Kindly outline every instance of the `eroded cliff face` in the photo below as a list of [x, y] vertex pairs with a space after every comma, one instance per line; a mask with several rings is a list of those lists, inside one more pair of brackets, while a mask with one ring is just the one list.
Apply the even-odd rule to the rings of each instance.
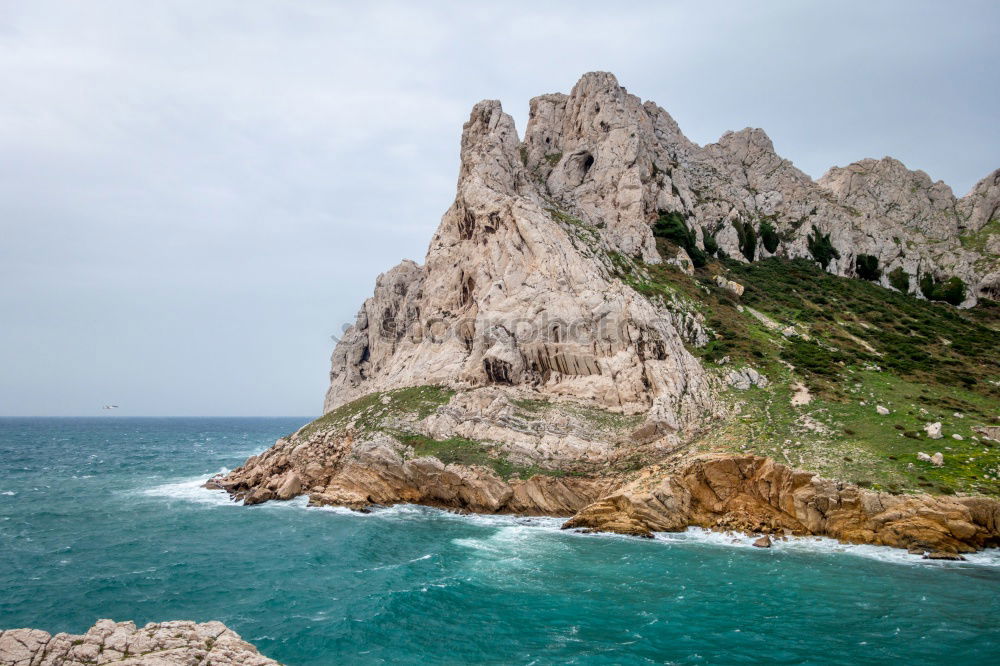
[[[758, 128], [726, 133], [717, 143], [701, 147], [686, 139], [668, 112], [625, 91], [610, 73], [585, 74], [569, 95], [551, 94], [533, 98], [523, 141], [496, 100], [478, 103], [464, 126], [457, 194], [430, 243], [424, 264], [406, 261], [384, 274], [334, 352], [323, 417], [210, 484], [249, 504], [308, 495], [312, 504], [354, 507], [411, 502], [465, 511], [573, 516], [569, 526], [642, 534], [697, 525], [753, 531], [787, 530], [857, 541], [957, 553], [993, 544], [997, 537], [996, 501], [876, 494], [754, 458], [694, 459], [690, 442], [740, 409], [723, 391], [767, 386], [768, 380], [752, 367], [707, 367], [691, 353], [720, 335], [704, 318], [718, 315], [697, 300], [718, 284], [731, 311], [781, 330], [774, 320], [734, 302], [745, 288], [719, 273], [687, 294], [650, 278], [664, 261], [691, 275], [692, 255], [703, 252], [745, 261], [773, 257], [816, 259], [835, 275], [855, 276], [860, 254], [875, 258], [880, 283], [899, 268], [911, 293], [924, 275], [961, 278], [969, 287], [965, 304], [1000, 293], [997, 248], [998, 172], [984, 179], [966, 198], [887, 157], [833, 169], [816, 183], [776, 153], [770, 139]], [[654, 236], [654, 226], [679, 222], [691, 241], [686, 250]], [[785, 337], [810, 337], [790, 325], [778, 334], [759, 334], [757, 344], [786, 345]]]
[[870, 491], [828, 479], [756, 456], [715, 455], [698, 456], [679, 469], [664, 473], [655, 469], [580, 511], [564, 526], [647, 536], [656, 531], [679, 531], [691, 526], [759, 534], [822, 535], [848, 542], [891, 546], [939, 556], [972, 552], [988, 546], [1000, 546], [1000, 503], [985, 498], [963, 497], [904, 496]]
[[459, 393], [428, 387], [375, 394], [341, 407], [290, 436], [237, 469], [210, 481], [209, 487], [220, 488], [249, 505], [307, 494], [312, 505], [344, 506], [363, 511], [372, 506], [413, 503], [471, 512], [571, 516], [618, 485], [613, 479], [615, 472], [663, 454], [656, 443], [638, 444], [631, 436], [639, 421], [574, 402], [549, 406], [516, 389], [487, 387]]
[[[423, 268], [407, 261], [379, 278], [374, 297], [365, 303], [356, 323], [334, 352], [330, 386], [325, 405], [326, 412], [371, 392], [411, 385], [438, 384], [467, 387], [490, 385], [525, 386], [546, 394], [572, 396], [627, 413], [649, 413], [665, 432], [681, 430], [703, 419], [714, 408], [705, 372], [684, 346], [682, 330], [697, 335], [698, 322], [676, 319], [614, 277], [612, 259], [616, 252], [658, 260], [642, 202], [627, 203], [626, 197], [643, 193], [629, 152], [641, 149], [625, 127], [615, 134], [625, 154], [592, 164], [584, 154], [572, 159], [578, 171], [579, 204], [562, 199], [562, 189], [546, 189], [531, 161], [531, 146], [520, 143], [511, 119], [494, 100], [477, 104], [464, 128], [458, 195], [434, 236]], [[600, 183], [593, 182], [593, 174], [604, 174]]]
[[54, 635], [35, 629], [16, 629], [0, 631], [0, 664], [12, 666], [77, 666], [112, 663], [127, 666], [162, 664], [215, 664], [221, 666], [279, 666], [278, 662], [259, 654], [256, 648], [220, 622], [197, 623], [188, 621], [152, 623], [140, 628], [131, 622], [116, 622], [104, 619], [99, 621], [83, 635], [61, 633]]
[[[813, 257], [809, 239], [829, 239], [828, 271], [854, 277], [858, 255], [876, 257], [882, 285], [889, 286], [889, 273], [900, 268], [916, 297], [921, 276], [960, 277], [968, 286], [966, 304], [999, 293], [997, 252], [1000, 235], [991, 233], [1000, 200], [999, 171], [985, 178], [965, 199], [956, 199], [947, 186], [890, 158], [867, 160], [832, 170], [816, 183], [776, 153], [770, 139], [759, 128], [726, 133], [718, 142], [702, 148], [686, 139], [667, 111], [626, 92], [610, 73], [586, 73], [569, 95], [551, 94], [533, 98], [523, 142], [496, 100], [479, 103], [463, 131], [458, 192], [431, 243], [424, 266], [406, 261], [379, 278], [376, 291], [334, 353], [325, 412], [374, 390], [433, 383], [473, 386], [501, 384], [530, 386], [544, 393], [590, 399], [626, 412], [656, 411], [656, 419], [670, 429], [682, 428], [712, 412], [709, 386], [699, 366], [683, 348], [684, 338], [698, 338], [698, 324], [640, 296], [614, 277], [614, 261], [629, 257], [652, 264], [662, 260], [650, 227], [662, 211], [682, 214], [703, 249], [708, 236], [731, 258]], [[756, 237], [766, 222], [780, 239], [772, 253], [764, 242], [741, 243], [740, 226], [747, 225]]]

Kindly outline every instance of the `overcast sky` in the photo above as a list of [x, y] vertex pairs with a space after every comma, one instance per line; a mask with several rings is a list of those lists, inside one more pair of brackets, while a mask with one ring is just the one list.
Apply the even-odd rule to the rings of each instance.
[[320, 412], [334, 333], [352, 319], [380, 273], [407, 257], [422, 261], [429, 238], [454, 196], [461, 125], [480, 98], [499, 98], [523, 131], [530, 96], [570, 89], [583, 71], [610, 70], [628, 90], [669, 110], [692, 141], [709, 144], [729, 128], [763, 127], [780, 153], [813, 177], [861, 158], [891, 155], [950, 184], [959, 196], [1000, 163], [1000, 72], [996, 51], [1000, 14], [997, 2], [677, 2], [627, 3], [549, 2], [349, 3], [280, 0], [0, 1], [0, 415], [100, 415], [103, 403], [119, 404], [121, 415], [313, 415]]

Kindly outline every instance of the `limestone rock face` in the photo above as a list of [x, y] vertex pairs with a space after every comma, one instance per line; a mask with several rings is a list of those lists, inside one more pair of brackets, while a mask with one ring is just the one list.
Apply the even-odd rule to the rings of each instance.
[[[659, 262], [646, 214], [656, 203], [642, 199], [650, 193], [642, 187], [645, 139], [652, 139], [654, 128], [638, 99], [626, 94], [608, 74], [585, 77], [570, 96], [548, 96], [533, 103], [534, 119], [522, 144], [509, 117], [495, 100], [477, 103], [463, 131], [458, 195], [433, 238], [423, 268], [407, 261], [379, 278], [375, 292], [332, 355], [331, 385], [325, 403], [325, 412], [371, 392], [404, 386], [444, 384], [465, 388], [488, 385], [527, 386], [549, 395], [569, 395], [627, 413], [645, 413], [675, 431], [697, 422], [714, 409], [709, 383], [699, 363], [686, 349], [672, 313], [639, 294], [613, 276], [610, 256], [615, 252]], [[635, 133], [634, 119], [645, 119], [643, 133]], [[558, 160], [544, 146], [563, 153]]]
[[99, 621], [83, 635], [57, 634], [53, 636], [43, 631], [32, 629], [17, 629], [0, 631], [0, 666], [81, 666], [85, 664], [113, 664], [125, 666], [161, 666], [199, 664], [212, 664], [222, 666], [278, 666], [278, 662], [259, 654], [255, 647], [246, 642], [220, 622], [197, 623], [186, 621], [151, 623], [140, 629], [132, 622], [117, 622], [105, 619]]
[[[653, 264], [669, 258], [659, 256], [650, 227], [661, 210], [681, 213], [702, 244], [709, 234], [728, 256], [742, 260], [751, 248], [741, 247], [739, 226], [758, 234], [767, 223], [780, 240], [772, 250], [759, 241], [750, 258], [774, 256], [812, 258], [810, 239], [828, 238], [833, 251], [826, 269], [840, 275], [855, 276], [857, 255], [876, 256], [883, 286], [894, 268], [906, 271], [912, 293], [923, 275], [961, 278], [968, 286], [966, 306], [981, 296], [1000, 296], [999, 238], [988, 233], [1000, 199], [999, 170], [980, 182], [966, 198], [956, 200], [949, 187], [890, 158], [862, 160], [843, 168], [833, 168], [816, 183], [775, 152], [772, 142], [760, 128], [725, 133], [717, 143], [701, 147], [686, 138], [668, 112], [627, 92], [609, 72], [586, 73], [569, 94], [547, 94], [533, 99], [523, 141], [497, 100], [478, 103], [464, 127], [457, 195], [432, 240], [422, 267], [408, 260], [379, 278], [374, 294], [334, 352], [324, 412], [374, 391], [423, 384], [529, 386], [551, 395], [571, 395], [629, 413], [648, 412], [674, 429], [682, 429], [713, 410], [709, 384], [699, 363], [685, 351], [672, 308], [639, 295], [612, 275], [611, 258], [625, 255]], [[975, 243], [962, 241], [969, 234], [987, 234]]]
[[[1000, 219], [1000, 169], [997, 169], [975, 185], [968, 195], [959, 201], [959, 211], [966, 227], [971, 231], [979, 231], [990, 222]], [[997, 253], [997, 249], [993, 249], [993, 254]]]
[[1000, 502], [981, 497], [906, 496], [870, 491], [793, 469], [762, 457], [711, 454], [694, 459], [689, 464], [653, 483], [649, 479], [626, 486], [580, 511], [563, 527], [637, 534], [682, 530], [690, 525], [751, 533], [778, 534], [788, 530], [797, 535], [823, 535], [846, 541], [946, 553], [970, 552], [1000, 544]]

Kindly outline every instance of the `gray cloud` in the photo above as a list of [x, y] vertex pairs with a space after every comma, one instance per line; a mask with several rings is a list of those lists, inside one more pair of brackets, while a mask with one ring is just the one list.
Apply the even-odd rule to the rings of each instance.
[[949, 183], [960, 195], [1000, 162], [1000, 132], [995, 121], [999, 85], [993, 46], [1000, 10], [993, 2], [966, 2], [960, 9], [926, 2], [636, 3], [630, 8], [590, 2], [449, 3], [129, 2], [35, 2], [0, 4], [0, 334], [0, 414], [92, 414], [107, 402], [122, 404], [122, 414], [311, 414], [320, 409], [332, 334], [352, 318], [379, 273], [406, 257], [421, 259], [434, 228], [453, 197], [461, 125], [480, 98], [500, 98], [523, 130], [530, 96], [569, 89], [584, 70], [611, 70], [634, 93], [663, 105], [693, 140], [704, 144], [746, 125], [766, 128], [778, 151], [812, 176], [864, 157], [890, 154]]

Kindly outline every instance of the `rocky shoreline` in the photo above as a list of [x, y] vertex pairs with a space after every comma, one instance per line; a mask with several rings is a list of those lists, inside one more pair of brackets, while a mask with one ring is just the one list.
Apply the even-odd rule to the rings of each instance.
[[924, 495], [898, 495], [868, 490], [792, 468], [758, 456], [714, 455], [697, 456], [679, 471], [658, 479], [654, 475], [635, 481], [581, 510], [563, 526], [646, 536], [658, 531], [679, 531], [691, 526], [764, 535], [828, 536], [846, 543], [890, 546], [935, 559], [959, 559], [962, 554], [1000, 545], [1000, 502], [986, 497], [951, 497]]
[[150, 623], [140, 629], [133, 623], [101, 619], [83, 635], [60, 633], [53, 635], [37, 629], [16, 629], [0, 631], [0, 666], [78, 666], [115, 663], [124, 666], [160, 666], [206, 664], [221, 666], [281, 666], [277, 662], [260, 654], [256, 648], [220, 622], [197, 623], [189, 621]]

